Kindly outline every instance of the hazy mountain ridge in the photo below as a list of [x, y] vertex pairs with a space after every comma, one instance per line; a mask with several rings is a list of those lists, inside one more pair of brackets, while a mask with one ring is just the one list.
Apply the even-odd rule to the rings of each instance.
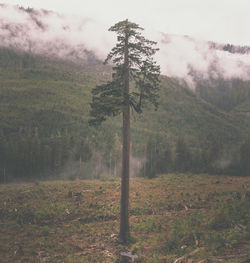
[[250, 46], [244, 46], [229, 44], [231, 43], [225, 44], [221, 44], [213, 42], [210, 42], [211, 48], [213, 48], [221, 50], [226, 51], [233, 54], [249, 54], [250, 52]]
[[[2, 54], [2, 59], [1, 63], [3, 68], [9, 64], [14, 63], [11, 67], [20, 67], [22, 76], [19, 78], [32, 79], [41, 79], [45, 78], [68, 81], [66, 75], [70, 75], [74, 78], [80, 75], [75, 72], [77, 65], [84, 66], [84, 70], [90, 71], [91, 78], [97, 78], [93, 82], [110, 77], [110, 72], [107, 67], [100, 66], [102, 63], [95, 48], [96, 43], [91, 42], [91, 34], [88, 41], [88, 33], [91, 31], [84, 31], [89, 25], [89, 19], [78, 19], [74, 20], [70, 17], [45, 10], [38, 10], [1, 4], [0, 11], [2, 14], [0, 21], [0, 46], [7, 48]], [[216, 52], [221, 52], [233, 54], [243, 54], [243, 58], [249, 52], [250, 47], [244, 46], [236, 46], [229, 44], [224, 44], [207, 41], [198, 40], [190, 36], [178, 36], [162, 34], [163, 38], [160, 42], [163, 48], [161, 56], [165, 54], [167, 58], [171, 50], [175, 53], [182, 47], [189, 46], [194, 53], [190, 53], [197, 59], [197, 66], [194, 61], [184, 61], [185, 67], [181, 70], [177, 67], [175, 72], [182, 71], [181, 75], [173, 78], [177, 80], [180, 84], [189, 88], [195, 85], [195, 93], [202, 99], [214, 105], [223, 110], [230, 111], [247, 101], [250, 95], [250, 82], [244, 79], [237, 78], [234, 74], [230, 74], [226, 77]], [[237, 65], [241, 65], [242, 75], [243, 78], [250, 69], [247, 64], [242, 64], [239, 60], [234, 60], [235, 63], [229, 65], [232, 72]], [[51, 71], [42, 69], [39, 64], [40, 63], [46, 67], [45, 58], [49, 61], [57, 61], [58, 65], [52, 67]], [[69, 69], [70, 65], [67, 61], [77, 64], [71, 68], [73, 68], [71, 73], [67, 72], [61, 73], [62, 67], [58, 66], [60, 63], [64, 63]], [[205, 67], [199, 70], [200, 57], [204, 57]], [[93, 49], [89, 46], [87, 50], [86, 44], [93, 44]], [[17, 50], [9, 53], [9, 57], [7, 56], [8, 50]], [[37, 69], [31, 64], [35, 61]], [[80, 38], [76, 39], [79, 34], [83, 34]], [[79, 81], [87, 81], [80, 77]], [[15, 14], [16, 17], [12, 18], [11, 14]], [[85, 75], [79, 67], [81, 74]], [[97, 44], [101, 47], [101, 42]], [[38, 59], [40, 55], [42, 59]], [[33, 67], [32, 71], [29, 67]]]
[[[51, 11], [44, 10], [26, 9], [22, 7], [0, 4], [0, 12], [4, 14], [0, 20], [0, 45], [8, 49], [3, 49], [1, 62], [2, 70], [10, 64], [9, 74], [14, 74], [13, 69], [14, 67], [19, 74], [18, 78], [21, 80], [28, 80], [32, 82], [37, 79], [40, 81], [46, 80], [50, 82], [46, 88], [42, 83], [42, 88], [48, 90], [48, 87], [59, 86], [54, 82], [62, 81], [62, 82], [76, 81], [77, 85], [85, 85], [87, 89], [88, 94], [93, 84], [110, 77], [110, 69], [103, 67], [98, 55], [96, 54], [95, 43], [93, 43], [93, 49], [87, 49], [85, 42], [88, 36], [84, 30], [88, 25], [88, 19], [80, 19], [73, 20], [65, 15], [61, 15]], [[195, 93], [202, 99], [224, 110], [229, 111], [243, 103], [247, 100], [250, 95], [250, 83], [240, 80], [236, 81], [232, 78], [231, 80], [224, 79], [223, 74], [219, 73], [220, 68], [216, 67], [218, 63], [218, 59], [215, 55], [216, 50], [234, 54], [238, 53], [245, 54], [249, 51], [249, 47], [243, 47], [226, 44], [220, 44], [209, 41], [201, 41], [189, 36], [176, 36], [163, 34], [163, 40], [161, 44], [163, 48], [161, 55], [166, 54], [166, 58], [172, 49], [165, 49], [171, 46], [180, 44], [192, 46], [192, 50], [199, 50], [198, 63], [200, 54], [204, 56], [203, 52], [211, 52], [212, 56], [206, 60], [208, 69], [202, 69], [198, 73], [191, 63], [186, 65], [189, 71], [184, 70], [182, 77], [172, 78], [178, 80], [179, 85], [174, 81], [172, 85], [177, 86], [179, 90], [182, 82], [190, 88], [189, 83], [185, 76], [187, 74], [190, 81], [195, 83]], [[228, 105], [224, 105], [223, 98], [230, 98], [235, 95], [238, 99], [232, 99]], [[237, 90], [240, 85], [245, 92], [241, 92], [241, 98], [237, 97]], [[163, 96], [162, 105], [166, 104], [168, 100], [166, 96]], [[80, 34], [84, 34], [78, 40], [71, 37]], [[16, 15], [16, 19], [11, 17], [12, 11]], [[91, 86], [86, 85], [87, 78]], [[70, 90], [66, 92], [74, 92], [74, 89]], [[232, 89], [234, 90], [233, 95], [230, 94]], [[185, 93], [181, 92], [181, 99]], [[62, 83], [63, 87], [69, 84]], [[61, 65], [63, 62], [66, 68]]]
[[[105, 66], [101, 63], [96, 65], [82, 65], [59, 59], [54, 60], [42, 56], [24, 52], [17, 52], [12, 49], [0, 48], [0, 164], [2, 169], [6, 168], [13, 177], [33, 177], [46, 176], [66, 172], [67, 176], [74, 175], [79, 172], [79, 158], [86, 162], [83, 166], [82, 175], [98, 177], [98, 173], [104, 173], [110, 165], [111, 159], [119, 164], [119, 159], [121, 139], [121, 116], [108, 120], [100, 128], [92, 128], [88, 126], [89, 112], [89, 104], [91, 100], [91, 89], [102, 82], [109, 79], [111, 75], [110, 67]], [[136, 160], [137, 165], [145, 154], [147, 143], [151, 138], [159, 138], [161, 147], [168, 144], [174, 147], [178, 137], [182, 137], [194, 151], [201, 149], [207, 149], [211, 143], [217, 140], [221, 143], [236, 148], [244, 141], [250, 131], [250, 122], [247, 116], [233, 112], [226, 112], [217, 108], [200, 98], [192, 91], [179, 85], [175, 80], [162, 76], [160, 94], [159, 108], [157, 112], [150, 107], [145, 109], [142, 115], [137, 115], [132, 112], [131, 125], [131, 133], [133, 156], [140, 159]]]
[[[97, 63], [98, 59], [92, 50], [90, 50], [82, 43], [73, 43], [72, 39], [67, 39], [67, 34], [71, 29], [64, 17], [54, 12], [45, 10], [26, 9], [22, 7], [12, 6], [1, 4], [0, 8], [3, 13], [6, 12], [6, 17], [2, 16], [0, 19], [0, 44], [1, 46], [23, 51], [36, 54], [40, 54], [54, 59], [59, 58], [76, 62], [81, 64], [84, 63], [90, 64], [91, 63]], [[21, 17], [14, 18], [10, 18], [7, 14], [10, 10], [18, 14]], [[56, 28], [51, 28], [51, 24], [54, 19], [57, 23]], [[83, 27], [85, 22], [84, 20], [79, 22], [78, 27]], [[61, 33], [58, 35], [55, 30]]]
[[[49, 59], [27, 53], [17, 53], [12, 50], [3, 48], [0, 53], [1, 59], [0, 65], [1, 83], [1, 118], [2, 128], [7, 127], [16, 129], [19, 126], [25, 126], [38, 127], [46, 134], [69, 127], [67, 129], [74, 130], [81, 123], [87, 126], [89, 104], [91, 100], [90, 90], [101, 81], [106, 80], [110, 77], [110, 68], [101, 64], [97, 65], [82, 66], [64, 61]], [[143, 117], [137, 119], [132, 127], [140, 132], [145, 131], [145, 135], [152, 133], [167, 133], [171, 136], [188, 134], [196, 140], [207, 137], [208, 138], [217, 133], [236, 140], [242, 138], [247, 130], [247, 126], [241, 129], [238, 125], [238, 120], [246, 124], [245, 120], [236, 118], [232, 115], [219, 110], [197, 97], [194, 92], [181, 86], [175, 81], [164, 76], [162, 79], [159, 110], [155, 113], [152, 109], [146, 110]], [[115, 127], [120, 126], [118, 120], [111, 123]], [[141, 136], [143, 141], [144, 136]]]

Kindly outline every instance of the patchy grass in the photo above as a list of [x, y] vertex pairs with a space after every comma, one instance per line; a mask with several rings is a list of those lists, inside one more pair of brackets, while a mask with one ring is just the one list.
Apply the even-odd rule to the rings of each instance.
[[154, 263], [161, 262], [173, 262], [177, 258], [182, 256], [191, 257], [196, 263], [206, 258], [206, 262], [215, 262], [219, 260], [223, 262], [249, 262], [250, 241], [250, 179], [246, 178], [204, 175], [170, 174], [151, 180], [139, 178], [131, 178], [130, 202], [131, 244], [125, 247], [118, 240], [119, 224], [120, 180], [100, 181], [77, 181], [37, 182], [32, 184], [6, 185], [0, 185], [0, 262], [106, 262], [119, 262], [119, 252], [124, 251], [131, 251], [139, 256], [138, 262]]

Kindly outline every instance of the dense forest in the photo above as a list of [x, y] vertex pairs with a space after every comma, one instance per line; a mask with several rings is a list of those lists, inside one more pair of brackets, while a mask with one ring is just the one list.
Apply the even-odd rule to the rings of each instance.
[[[87, 60], [80, 64], [33, 54], [1, 47], [0, 52], [0, 158], [0, 181], [31, 180], [54, 178], [98, 178], [106, 175], [119, 176], [121, 152], [121, 137], [120, 116], [109, 120], [99, 128], [89, 127], [88, 122], [92, 88], [110, 78], [111, 70], [109, 66], [105, 66], [90, 52]], [[229, 173], [237, 175], [249, 175], [250, 140], [249, 142], [250, 126], [249, 114], [250, 110], [250, 83], [237, 79], [225, 81], [226, 80], [199, 81], [195, 93], [174, 80], [162, 75], [161, 80], [159, 108], [157, 112], [149, 107], [139, 117], [132, 113], [132, 160], [133, 174], [139, 176], [146, 176], [152, 178], [158, 174], [172, 172]]]

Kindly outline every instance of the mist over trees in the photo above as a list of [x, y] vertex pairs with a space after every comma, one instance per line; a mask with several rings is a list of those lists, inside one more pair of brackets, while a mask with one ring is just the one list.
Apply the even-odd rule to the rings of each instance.
[[199, 148], [193, 148], [185, 137], [178, 137], [176, 141], [167, 142], [165, 139], [157, 136], [149, 138], [147, 142], [146, 153], [146, 160], [140, 172], [140, 176], [144, 176], [149, 178], [153, 178], [160, 174], [169, 173], [195, 173], [218, 174], [224, 174], [236, 176], [249, 176], [250, 168], [249, 160], [250, 152], [250, 140], [246, 139], [239, 147], [232, 149], [232, 146], [221, 142], [219, 138], [217, 138], [211, 142], [208, 146]]

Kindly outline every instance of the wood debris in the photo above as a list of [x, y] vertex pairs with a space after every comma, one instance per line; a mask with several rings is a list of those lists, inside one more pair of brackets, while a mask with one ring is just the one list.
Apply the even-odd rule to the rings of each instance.
[[129, 261], [133, 262], [139, 257], [136, 255], [134, 255], [130, 252], [121, 252], [120, 255], [121, 262], [127, 262], [127, 260], [131, 260]]

